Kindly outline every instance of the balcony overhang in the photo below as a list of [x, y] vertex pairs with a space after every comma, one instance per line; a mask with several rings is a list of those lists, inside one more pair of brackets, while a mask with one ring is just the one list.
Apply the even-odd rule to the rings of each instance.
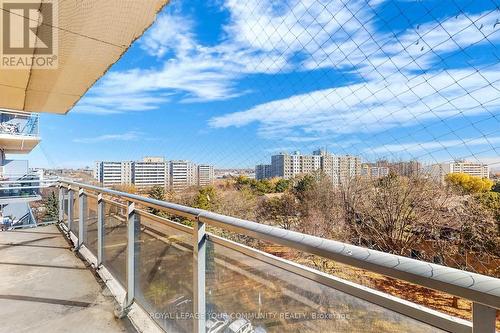
[[[37, 30], [37, 36], [51, 34], [56, 31], [54, 49], [58, 65], [49, 69], [13, 65], [8, 68], [0, 66], [0, 108], [4, 108], [32, 112], [43, 112], [61, 114], [67, 113], [96, 81], [117, 61], [136, 39], [140, 37], [154, 21], [157, 14], [169, 0], [145, 0], [124, 2], [120, 0], [95, 1], [66, 0], [68, 1], [58, 1], [53, 22], [45, 23], [43, 19]], [[5, 2], [0, 2], [4, 14], [13, 16], [27, 25], [31, 19], [4, 8]], [[41, 17], [49, 17], [50, 10], [47, 1], [39, 1]], [[10, 31], [12, 40], [22, 40], [23, 29]], [[32, 54], [41, 54], [45, 51], [36, 45]]]
[[12, 135], [8, 134], [0, 134], [0, 146], [3, 151], [8, 154], [14, 154], [29, 153], [40, 143], [41, 139], [39, 136]]

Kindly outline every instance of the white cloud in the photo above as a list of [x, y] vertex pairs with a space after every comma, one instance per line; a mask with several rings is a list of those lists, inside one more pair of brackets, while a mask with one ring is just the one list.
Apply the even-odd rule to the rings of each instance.
[[129, 132], [118, 134], [106, 134], [93, 137], [77, 138], [73, 140], [73, 142], [78, 143], [90, 144], [103, 142], [118, 141], [134, 141], [138, 139], [139, 139], [141, 133], [133, 131], [129, 131]]
[[495, 82], [500, 75], [500, 67], [497, 66], [489, 70], [478, 73], [473, 70], [463, 70], [443, 71], [421, 75], [410, 76], [413, 85], [408, 86], [407, 80], [408, 76], [394, 76], [391, 85], [377, 80], [338, 88], [325, 89], [262, 104], [247, 110], [228, 114], [210, 119], [210, 125], [215, 128], [240, 127], [257, 121], [261, 126], [260, 132], [267, 136], [281, 136], [286, 133], [290, 134], [299, 128], [308, 132], [322, 135], [331, 134], [345, 134], [365, 132], [376, 132], [388, 128], [418, 124], [431, 119], [442, 119], [461, 115], [472, 115], [496, 110], [500, 104], [498, 93], [498, 81], [490, 86], [488, 82]]
[[[448, 18], [439, 22], [434, 21], [410, 28], [399, 33], [396, 40], [392, 34], [379, 33], [374, 25], [374, 7], [381, 1], [371, 2], [357, 0], [346, 2], [341, 0], [327, 1], [309, 0], [276, 2], [271, 0], [253, 1], [225, 0], [220, 6], [229, 13], [228, 23], [223, 28], [225, 35], [219, 44], [208, 46], [198, 43], [194, 20], [175, 11], [161, 16], [140, 41], [142, 49], [164, 63], [156, 68], [112, 72], [77, 106], [82, 112], [103, 114], [153, 109], [172, 100], [170, 95], [177, 95], [186, 103], [231, 99], [248, 92], [236, 90], [236, 82], [245, 75], [253, 73], [279, 73], [329, 67], [359, 76], [358, 83], [296, 95], [211, 119], [210, 127], [221, 128], [259, 123], [258, 135], [269, 138], [287, 135], [297, 137], [305, 131], [310, 139], [340, 133], [376, 132], [399, 126], [406, 126], [465, 114], [469, 115], [496, 111], [499, 85], [497, 81], [500, 71], [498, 67], [476, 72], [472, 69], [440, 71], [433, 68], [433, 63], [440, 60], [439, 56], [473, 44], [499, 40], [500, 34], [494, 34], [495, 12]], [[426, 74], [414, 74], [420, 70], [427, 70]]]
[[424, 152], [439, 150], [443, 150], [451, 148], [459, 148], [464, 146], [487, 146], [500, 144], [500, 137], [495, 136], [493, 137], [467, 138], [451, 140], [441, 140], [421, 142], [416, 142], [400, 144], [390, 144], [379, 147], [366, 149], [367, 152], [374, 153], [392, 153], [403, 152], [410, 153], [426, 151]]
[[168, 96], [156, 96], [144, 93], [145, 92], [130, 92], [126, 94], [118, 91], [120, 89], [110, 89], [96, 88], [93, 93], [85, 97], [79, 102], [75, 108], [75, 112], [91, 114], [98, 114], [103, 115], [156, 109], [158, 105], [169, 101]]
[[193, 29], [193, 23], [189, 18], [175, 15], [164, 14], [158, 17], [155, 23], [150, 30], [149, 29], [140, 41], [141, 46], [148, 54], [158, 57], [163, 57], [166, 53], [170, 51], [183, 58], [193, 51], [196, 47], [194, 40], [195, 37], [192, 31]]
[[[371, 23], [374, 12], [364, 1], [352, 1], [347, 5], [332, 0], [326, 4], [315, 0], [295, 2], [294, 6], [275, 8], [267, 2], [244, 2], [233, 0], [226, 2], [236, 18], [227, 30], [241, 43], [265, 50], [281, 50], [288, 56], [299, 51], [306, 54], [303, 64], [305, 68], [331, 67], [360, 76], [358, 83], [296, 95], [287, 98], [258, 105], [248, 109], [212, 118], [208, 124], [214, 128], [239, 127], [254, 123], [259, 124], [258, 133], [265, 138], [295, 136], [302, 131], [314, 136], [334, 134], [373, 133], [396, 127], [425, 124], [425, 122], [446, 119], [461, 115], [473, 115], [485, 113], [499, 113], [500, 66], [479, 70], [471, 67], [463, 69], [439, 70], [435, 63], [443, 60], [446, 54], [472, 45], [492, 43], [500, 39], [500, 34], [494, 34], [496, 18], [494, 11], [473, 15], [461, 15], [412, 27], [396, 36], [377, 32]], [[426, 74], [416, 74], [424, 69]]]
[[77, 111], [89, 113], [106, 114], [154, 109], [171, 100], [163, 96], [180, 94], [182, 102], [198, 102], [231, 99], [248, 91], [237, 91], [234, 87], [236, 80], [245, 74], [259, 72], [276, 72], [286, 67], [286, 59], [274, 53], [266, 53], [240, 45], [231, 39], [210, 47], [199, 44], [196, 40], [193, 23], [189, 18], [176, 14], [163, 14], [141, 40], [140, 46], [149, 54], [158, 58], [162, 65], [154, 68], [113, 71], [107, 74], [99, 83], [77, 106]]

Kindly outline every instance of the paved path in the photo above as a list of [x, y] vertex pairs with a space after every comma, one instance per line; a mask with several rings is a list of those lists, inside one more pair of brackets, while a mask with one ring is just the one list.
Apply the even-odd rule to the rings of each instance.
[[119, 320], [114, 317], [114, 300], [109, 291], [101, 285], [84, 263], [69, 249], [69, 245], [55, 226], [37, 228], [5, 232], [0, 232], [0, 332], [52, 332], [136, 332], [127, 320]]

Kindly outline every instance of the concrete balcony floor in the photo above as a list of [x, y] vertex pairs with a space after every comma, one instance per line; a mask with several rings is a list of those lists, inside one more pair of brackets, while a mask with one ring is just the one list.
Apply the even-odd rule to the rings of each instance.
[[0, 332], [136, 332], [128, 319], [116, 319], [114, 315], [115, 300], [109, 291], [71, 250], [69, 245], [55, 225], [37, 228], [4, 232], [0, 232]]

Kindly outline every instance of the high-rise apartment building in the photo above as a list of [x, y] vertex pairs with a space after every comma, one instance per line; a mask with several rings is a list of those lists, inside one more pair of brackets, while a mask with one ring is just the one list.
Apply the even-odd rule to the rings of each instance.
[[159, 157], [147, 157], [140, 161], [133, 162], [132, 170], [133, 176], [133, 182], [135, 186], [140, 187], [149, 187], [157, 185], [167, 187], [169, 184], [169, 163], [164, 160], [166, 159]]
[[302, 155], [299, 151], [292, 154], [284, 153], [280, 153], [271, 157], [271, 165], [256, 165], [256, 179], [262, 179], [274, 177], [279, 177], [289, 179], [301, 174], [305, 174], [312, 173], [316, 171], [320, 171], [330, 177], [334, 185], [338, 185], [348, 180], [361, 174], [361, 161], [359, 157], [346, 155], [347, 156], [339, 156], [333, 155], [321, 150], [317, 150], [311, 155]]
[[341, 156], [334, 155], [322, 150], [318, 150], [313, 152], [314, 155], [321, 157], [321, 171], [331, 179], [333, 184], [337, 186], [338, 185], [346, 183], [350, 179], [354, 178], [361, 175], [361, 159], [358, 157], [349, 155]]
[[130, 161], [118, 162], [104, 161], [96, 162], [96, 167], [94, 172], [96, 180], [104, 186], [123, 185], [128, 185], [133, 184], [140, 188], [151, 187], [157, 185], [162, 186], [176, 190], [180, 190], [193, 185], [205, 186], [213, 183], [215, 178], [214, 171], [214, 167], [210, 165], [197, 165], [189, 161], [167, 161], [161, 157], [146, 157], [141, 161]]
[[443, 163], [435, 164], [425, 167], [424, 170], [429, 176], [437, 180], [444, 181], [445, 175], [452, 173], [464, 173], [469, 175], [478, 177], [483, 178], [489, 178], [489, 167], [487, 164], [471, 162], [463, 161], [456, 161], [449, 163]]
[[256, 165], [255, 170], [255, 178], [258, 180], [272, 178], [272, 165], [270, 164], [259, 164], [261, 165]]
[[119, 162], [111, 161], [100, 161], [96, 163], [96, 180], [104, 186], [123, 185], [128, 185], [132, 184], [132, 161], [123, 161]]
[[[321, 157], [316, 155], [303, 155], [297, 151], [292, 154], [284, 153], [280, 153], [271, 157], [271, 162], [270, 177], [280, 177], [288, 179], [300, 174], [310, 173], [320, 169], [321, 165]], [[262, 171], [266, 171], [265, 169]]]
[[204, 186], [212, 184], [215, 178], [214, 169], [215, 168], [211, 165], [198, 165], [197, 168], [197, 185], [202, 186]]
[[185, 160], [176, 160], [174, 161], [170, 161], [170, 187], [174, 190], [181, 190], [186, 188], [190, 186], [196, 185], [197, 175], [197, 169], [195, 164], [189, 161]]
[[420, 175], [422, 171], [422, 167], [421, 163], [415, 160], [405, 161], [394, 162], [390, 162], [386, 160], [379, 160], [371, 165], [381, 167], [387, 167], [389, 170], [389, 172], [398, 175], [407, 177], [411, 177]]
[[363, 163], [361, 166], [361, 176], [368, 178], [372, 178], [372, 179], [384, 177], [388, 175], [389, 175], [389, 167], [385, 166], [379, 166], [375, 163]]

